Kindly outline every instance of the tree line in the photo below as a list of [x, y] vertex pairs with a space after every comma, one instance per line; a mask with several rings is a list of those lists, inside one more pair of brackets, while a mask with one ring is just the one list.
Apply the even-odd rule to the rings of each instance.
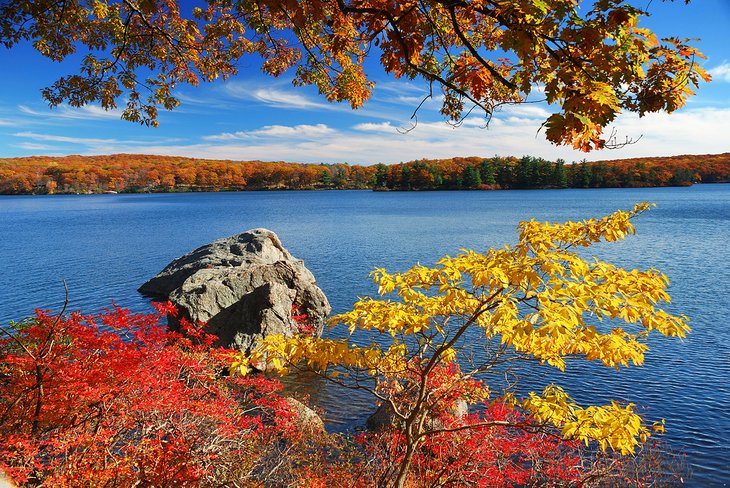
[[522, 157], [458, 158], [435, 160], [423, 160], [389, 166], [382, 164], [377, 165], [373, 183], [374, 189], [415, 190], [517, 189], [629, 187], [688, 186], [697, 183], [730, 182], [730, 154], [647, 158], [592, 162], [568, 163], [561, 159], [555, 161], [529, 156]]
[[212, 160], [164, 156], [128, 155], [7, 158], [0, 160], [0, 194], [28, 194], [215, 191], [349, 189], [397, 190], [401, 191], [428, 190], [579, 188], [679, 186], [730, 181], [730, 153], [721, 154], [629, 159], [608, 161], [568, 163], [560, 159], [553, 161], [531, 156], [482, 158], [478, 157], [420, 160], [388, 165], [310, 164], [279, 162]]

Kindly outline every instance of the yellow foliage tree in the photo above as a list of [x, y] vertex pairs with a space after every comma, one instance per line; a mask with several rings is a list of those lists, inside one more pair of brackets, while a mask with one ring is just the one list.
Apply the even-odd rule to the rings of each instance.
[[[635, 232], [632, 219], [651, 206], [642, 202], [629, 211], [618, 211], [604, 218], [557, 224], [528, 221], [520, 223], [518, 244], [481, 253], [470, 251], [440, 259], [435, 267], [415, 266], [404, 272], [390, 274], [382, 268], [372, 272], [380, 295], [396, 298], [363, 298], [355, 303], [352, 310], [332, 318], [332, 326], [346, 326], [351, 334], [358, 329], [380, 333], [378, 343], [360, 346], [347, 339], [332, 339], [303, 336], [291, 338], [269, 336], [252, 356], [240, 358], [231, 368], [247, 374], [252, 364], [267, 362], [269, 367], [283, 373], [294, 367], [307, 367], [350, 388], [364, 388], [388, 405], [405, 437], [407, 450], [394, 485], [403, 486], [408, 474], [410, 457], [424, 438], [448, 428], [428, 421], [445, 408], [452, 392], [458, 391], [464, 400], [473, 403], [489, 398], [489, 386], [473, 379], [508, 362], [536, 360], [563, 371], [568, 358], [581, 357], [614, 368], [643, 364], [647, 338], [652, 331], [681, 338], [690, 330], [686, 317], [672, 315], [657, 306], [662, 302], [669, 302], [668, 279], [657, 270], [627, 270], [599, 260], [586, 260], [575, 251], [601, 241], [616, 242]], [[635, 411], [633, 404], [580, 407], [560, 386], [550, 385], [540, 393], [500, 398], [530, 413], [533, 423], [525, 428], [558, 428], [566, 438], [598, 443], [603, 448], [630, 455], [652, 432]], [[433, 378], [455, 361], [463, 367], [447, 382], [436, 385]], [[475, 342], [483, 346], [479, 361], [466, 361]]]

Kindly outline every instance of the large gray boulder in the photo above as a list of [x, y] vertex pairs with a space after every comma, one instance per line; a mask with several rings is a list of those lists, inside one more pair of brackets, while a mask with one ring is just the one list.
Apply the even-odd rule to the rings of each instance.
[[[300, 326], [292, 317], [294, 308], [296, 314], [306, 314], [308, 325], [312, 326], [315, 334], [320, 335], [331, 308], [325, 295], [317, 285], [314, 277], [301, 260], [294, 258], [282, 245], [274, 232], [264, 229], [253, 229], [237, 235], [214, 241], [172, 261], [159, 274], [142, 285], [138, 290], [143, 294], [172, 301], [187, 320], [207, 322], [207, 331], [218, 336], [220, 345], [248, 352], [261, 337], [278, 333], [290, 338]], [[174, 318], [169, 319], [170, 326], [175, 328], [178, 324]]]

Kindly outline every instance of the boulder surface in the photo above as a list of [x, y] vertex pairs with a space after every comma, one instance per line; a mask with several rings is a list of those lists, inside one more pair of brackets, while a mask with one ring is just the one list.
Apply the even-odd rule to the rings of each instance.
[[[389, 402], [383, 402], [372, 415], [370, 415], [366, 421], [367, 428], [373, 431], [378, 431], [399, 424], [400, 420], [396, 415]], [[462, 399], [458, 399], [448, 409], [448, 413], [452, 416], [458, 419], [464, 418], [469, 412], [469, 408], [467, 402]], [[428, 430], [435, 430], [444, 428], [443, 422], [437, 418], [428, 417], [425, 422], [425, 428]]]
[[[182, 316], [189, 320], [207, 323], [207, 331], [219, 337], [218, 344], [248, 352], [261, 337], [278, 333], [290, 338], [302, 326], [292, 316], [306, 314], [306, 325], [320, 336], [331, 308], [325, 295], [317, 285], [314, 277], [301, 260], [294, 258], [283, 246], [275, 233], [266, 229], [253, 229], [231, 237], [216, 240], [172, 261], [159, 274], [142, 285], [138, 290], [146, 295], [169, 300], [177, 306]], [[172, 329], [179, 325], [174, 318], [168, 318]]]

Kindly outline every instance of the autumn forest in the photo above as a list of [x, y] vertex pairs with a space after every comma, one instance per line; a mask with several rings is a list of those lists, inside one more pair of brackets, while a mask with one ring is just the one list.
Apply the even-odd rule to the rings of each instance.
[[687, 186], [698, 183], [730, 182], [730, 153], [720, 154], [628, 159], [593, 162], [567, 163], [561, 160], [551, 161], [530, 156], [481, 158], [477, 157], [419, 160], [399, 164], [364, 166], [346, 164], [311, 164], [253, 161], [207, 160], [178, 157], [121, 154], [105, 156], [28, 157], [0, 159], [0, 194], [59, 194], [64, 193], [220, 191], [342, 189], [408, 190], [513, 189]]

